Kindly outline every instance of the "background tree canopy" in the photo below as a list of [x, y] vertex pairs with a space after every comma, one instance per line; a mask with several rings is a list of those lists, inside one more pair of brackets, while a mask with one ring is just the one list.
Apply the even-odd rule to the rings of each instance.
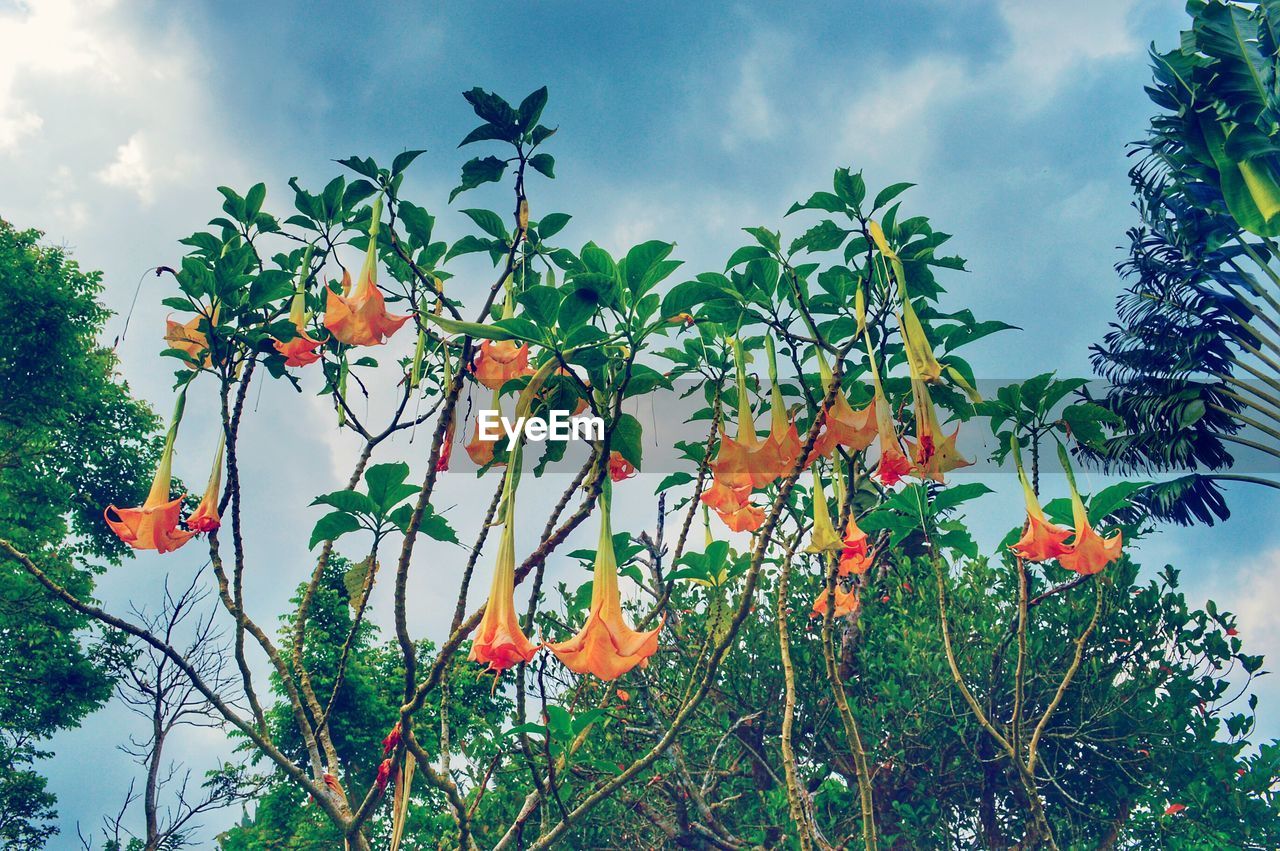
[[[40, 244], [39, 231], [20, 231], [0, 219], [0, 461], [0, 526], [4, 536], [48, 557], [51, 573], [79, 594], [91, 595], [94, 573], [104, 562], [117, 563], [128, 550], [107, 528], [101, 517], [102, 500], [130, 502], [144, 493], [158, 450], [156, 417], [114, 376], [115, 356], [97, 341], [109, 312], [97, 302], [101, 287], [98, 274], [82, 272], [61, 250]], [[0, 567], [0, 840], [12, 847], [36, 846], [51, 833], [52, 799], [31, 764], [41, 753], [41, 741], [60, 728], [74, 725], [110, 696], [110, 654], [103, 651], [117, 636], [90, 629], [88, 620], [51, 601], [31, 577], [8, 561]]]

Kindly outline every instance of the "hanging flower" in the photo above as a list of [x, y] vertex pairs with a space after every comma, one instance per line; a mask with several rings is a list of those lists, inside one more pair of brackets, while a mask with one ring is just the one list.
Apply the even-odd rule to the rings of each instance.
[[701, 494], [700, 499], [705, 505], [715, 510], [723, 522], [733, 531], [754, 531], [764, 522], [764, 510], [751, 504], [749, 500], [751, 493], [750, 487], [736, 489], [713, 480], [712, 485]]
[[[861, 451], [869, 447], [876, 437], [876, 423], [873, 404], [857, 410], [850, 406], [842, 389], [838, 389], [832, 402], [822, 413], [823, 430], [816, 439], [807, 463], [811, 463], [818, 457], [829, 457], [837, 446], [843, 445], [853, 452]], [[821, 350], [817, 348], [816, 352], [822, 384], [824, 391], [829, 391], [835, 377]]]
[[[838, 580], [834, 593], [835, 605], [834, 617], [843, 617], [857, 611], [860, 607], [860, 601], [857, 589], [851, 586], [846, 590], [842, 587], [843, 583]], [[815, 601], [810, 617], [813, 618], [825, 616], [828, 606], [828, 591], [824, 588]]]
[[225, 443], [225, 432], [220, 431], [219, 438], [212, 469], [205, 493], [197, 508], [186, 520], [187, 528], [203, 534], [214, 531], [221, 526], [218, 508], [221, 492], [223, 458]]
[[[437, 472], [445, 472], [449, 470], [451, 455], [455, 438], [456, 412], [456, 407], [454, 413], [445, 431], [441, 448], [436, 465]], [[492, 453], [492, 448], [489, 452], [491, 461]]]
[[627, 460], [623, 457], [621, 453], [616, 451], [611, 451], [608, 466], [609, 473], [610, 477], [613, 482], [619, 482], [634, 477], [637, 473], [635, 467]]
[[1106, 565], [1119, 559], [1122, 554], [1122, 532], [1118, 530], [1112, 537], [1104, 539], [1095, 532], [1090, 525], [1087, 511], [1079, 494], [1065, 450], [1059, 445], [1059, 455], [1067, 475], [1072, 501], [1075, 536], [1067, 551], [1060, 554], [1057, 559], [1062, 567], [1083, 575], [1095, 574], [1104, 569]]
[[1044, 562], [1059, 557], [1070, 550], [1064, 541], [1072, 534], [1070, 530], [1051, 523], [1045, 515], [1023, 469], [1016, 437], [1011, 437], [1010, 442], [1017, 472], [1024, 492], [1027, 514], [1026, 527], [1020, 539], [1009, 548], [1018, 557], [1031, 562]]
[[859, 528], [854, 517], [851, 513], [845, 529], [838, 568], [838, 573], [842, 577], [852, 574], [863, 574], [874, 564], [874, 554], [869, 550], [867, 534]]
[[498, 390], [508, 381], [521, 376], [529, 374], [529, 345], [522, 343], [518, 344], [514, 341], [499, 341], [485, 340], [480, 343], [479, 350], [473, 366], [473, 373], [478, 381], [489, 389]]
[[377, 240], [382, 209], [382, 201], [380, 195], [374, 202], [368, 238], [368, 245], [364, 265], [354, 290], [350, 290], [350, 278], [344, 270], [343, 296], [326, 288], [326, 301], [325, 326], [336, 339], [347, 345], [360, 346], [381, 345], [409, 319], [410, 315], [395, 315], [387, 312], [383, 295], [377, 284]]
[[592, 674], [603, 680], [613, 680], [638, 665], [644, 666], [657, 649], [661, 625], [647, 632], [637, 632], [628, 625], [622, 611], [616, 559], [609, 519], [609, 490], [601, 496], [601, 530], [595, 563], [590, 611], [583, 627], [576, 635], [565, 641], [546, 645], [566, 667], [579, 674]]
[[[491, 438], [487, 438], [483, 436], [479, 418], [478, 416], [472, 438], [465, 446], [466, 453], [477, 466], [482, 467], [494, 463], [495, 450], [498, 442], [501, 438], [500, 434]], [[493, 393], [492, 411], [496, 412], [499, 421], [502, 415], [501, 402], [499, 393], [496, 389]], [[498, 466], [502, 466], [502, 462], [498, 462]]]
[[962, 456], [956, 447], [959, 425], [949, 437], [943, 434], [927, 387], [923, 381], [913, 375], [911, 382], [916, 411], [916, 439], [906, 441], [914, 459], [914, 473], [921, 478], [943, 483], [945, 473], [961, 467], [969, 466], [973, 463]]
[[383, 748], [383, 756], [386, 757], [399, 746], [402, 736], [400, 722], [397, 721], [382, 742]]
[[[198, 315], [185, 323], [180, 323], [170, 319], [166, 319], [166, 334], [163, 338], [170, 348], [183, 352], [190, 357], [185, 362], [189, 368], [194, 370], [203, 367], [209, 368], [212, 364], [207, 335], [200, 330], [201, 323], [207, 320], [203, 315]], [[217, 312], [215, 308], [213, 321], [216, 321]]]
[[296, 335], [287, 341], [275, 340], [273, 345], [277, 352], [285, 356], [286, 367], [302, 367], [319, 360], [321, 356], [315, 351], [322, 343], [310, 337], [306, 329], [308, 318], [305, 311], [306, 293], [305, 287], [307, 278], [310, 273], [310, 262], [313, 246], [307, 245], [300, 268], [298, 283], [292, 300], [289, 318], [296, 331]]
[[105, 521], [114, 533], [125, 543], [136, 549], [157, 551], [163, 553], [178, 549], [196, 533], [178, 528], [184, 494], [170, 500], [174, 443], [185, 403], [185, 387], [178, 397], [162, 454], [149, 494], [141, 507], [120, 509], [113, 505], [107, 507], [104, 512]]
[[842, 541], [835, 529], [831, 519], [821, 477], [816, 467], [812, 469], [813, 481], [812, 503], [813, 519], [813, 527], [810, 544], [805, 551], [813, 553], [831, 552], [841, 549]]
[[490, 671], [502, 671], [516, 664], [531, 661], [539, 648], [523, 634], [514, 606], [515, 555], [514, 548], [514, 477], [508, 473], [505, 500], [505, 515], [497, 562], [486, 607], [473, 639], [469, 656], [470, 660], [488, 664]]
[[393, 760], [389, 758], [382, 760], [379, 766], [376, 774], [375, 783], [380, 793], [384, 792], [390, 780], [393, 764]]
[[865, 337], [874, 384], [874, 395], [873, 404], [875, 412], [878, 437], [880, 445], [880, 457], [875, 476], [885, 487], [891, 487], [912, 471], [913, 465], [902, 451], [890, 404], [885, 394], [873, 353], [871, 349], [869, 337]]
[[881, 225], [871, 220], [868, 224], [868, 231], [876, 246], [892, 268], [900, 299], [900, 309], [897, 314], [906, 355], [914, 374], [929, 383], [936, 383], [941, 377], [942, 369], [936, 358], [922, 325], [915, 311], [908, 291], [905, 270], [900, 258], [889, 246]]

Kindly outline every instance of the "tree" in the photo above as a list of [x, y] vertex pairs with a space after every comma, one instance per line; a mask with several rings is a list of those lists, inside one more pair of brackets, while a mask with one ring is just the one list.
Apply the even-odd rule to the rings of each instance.
[[1132, 283], [1119, 300], [1119, 322], [1095, 350], [1094, 365], [1110, 383], [1103, 402], [1124, 424], [1098, 455], [1112, 469], [1190, 472], [1184, 476], [1148, 486], [1137, 498], [1139, 507], [1184, 525], [1229, 517], [1220, 481], [1242, 481], [1270, 488], [1280, 487], [1272, 478], [1230, 471], [1239, 452], [1252, 464], [1280, 459], [1280, 245], [1280, 116], [1279, 112], [1280, 9], [1271, 3], [1246, 4], [1213, 0], [1188, 5], [1194, 20], [1176, 50], [1153, 54], [1154, 81], [1148, 92], [1161, 111], [1134, 152], [1141, 157], [1130, 172], [1142, 224], [1130, 231], [1130, 256], [1118, 268]]
[[[594, 243], [565, 247], [566, 213], [531, 213], [531, 187], [555, 174], [541, 88], [516, 105], [478, 88], [465, 95], [481, 123], [462, 142], [488, 148], [463, 164], [455, 197], [503, 183], [510, 216], [477, 207], [461, 211], [475, 229], [451, 245], [433, 238], [435, 217], [404, 196], [404, 176], [421, 152], [403, 151], [386, 167], [361, 156], [338, 161], [348, 171], [315, 193], [292, 181], [293, 215], [268, 212], [266, 185], [221, 189], [223, 214], [190, 238], [166, 305], [183, 314], [164, 338], [176, 366], [177, 404], [152, 490], [139, 508], [116, 509], [112, 527], [133, 546], [162, 554], [197, 540], [206, 548], [238, 675], [225, 689], [145, 619], [112, 615], [65, 587], [35, 558], [0, 538], [0, 551], [65, 605], [153, 648], [181, 670], [254, 761], [266, 791], [221, 842], [225, 849], [328, 848], [771, 847], [1152, 847], [1276, 847], [1278, 747], [1248, 749], [1253, 707], [1240, 711], [1228, 676], [1241, 669], [1243, 692], [1263, 662], [1245, 653], [1228, 612], [1191, 610], [1176, 592], [1176, 571], [1143, 585], [1125, 547], [1153, 528], [1128, 482], [1084, 496], [1072, 477], [1070, 452], [1103, 450], [1110, 413], [1076, 393], [1082, 382], [1044, 374], [980, 400], [965, 350], [1010, 325], [944, 306], [963, 259], [942, 253], [952, 237], [910, 209], [906, 182], [870, 192], [861, 173], [847, 167], [786, 214], [808, 219], [793, 239], [756, 225], [722, 268], [678, 280], [674, 243], [653, 239], [615, 255]], [[316, 496], [308, 563], [280, 633], [267, 630], [242, 590], [248, 572], [292, 568], [262, 561], [241, 511], [244, 491], [275, 483], [239, 462], [250, 386], [270, 379], [317, 387], [334, 404], [333, 426], [360, 437], [361, 453], [344, 488]], [[1017, 472], [1028, 510], [1001, 546], [981, 553], [965, 521], [989, 489], [957, 472], [972, 463], [959, 436], [982, 424], [998, 438], [991, 462]], [[443, 477], [466, 424], [464, 392], [519, 421], [580, 409], [601, 424], [577, 449], [473, 432], [464, 446], [477, 476]], [[172, 453], [190, 392], [216, 396], [222, 431], [205, 497], [189, 515], [171, 493]], [[614, 529], [616, 500], [649, 500], [632, 475], [656, 464], [644, 421], [630, 412], [642, 400], [692, 425], [661, 480], [653, 528]], [[458, 601], [437, 645], [411, 629], [410, 575], [455, 581]], [[441, 510], [449, 486], [492, 490], [474, 539], [465, 544]], [[494, 266], [489, 286], [456, 286], [449, 270], [463, 255]], [[1064, 465], [1069, 488], [1041, 505], [1041, 453]], [[384, 642], [369, 618], [375, 585], [390, 586], [392, 636]], [[410, 461], [394, 456], [389, 437], [419, 427], [431, 437]], [[379, 346], [406, 327], [417, 339], [411, 355], [378, 361]], [[550, 560], [581, 565], [585, 581], [547, 585]], [[577, 528], [597, 535], [595, 548], [562, 552]], [[353, 398], [387, 393], [380, 420]], [[521, 513], [539, 513], [536, 540], [522, 539]], [[489, 580], [486, 604], [469, 611], [473, 583]], [[545, 492], [550, 469], [566, 473], [559, 498]], [[255, 678], [253, 660], [268, 666], [270, 692]], [[440, 544], [432, 559], [414, 558], [427, 538]]]
[[[84, 272], [59, 249], [40, 245], [37, 230], [20, 231], [0, 219], [0, 447], [0, 534], [46, 560], [50, 572], [77, 594], [87, 596], [93, 587], [93, 559], [117, 560], [127, 550], [102, 521], [102, 506], [114, 502], [129, 503], [141, 494], [156, 457], [155, 417], [114, 378], [115, 356], [97, 341], [109, 312], [99, 304], [100, 275]], [[7, 561], [0, 569], [0, 737], [0, 837], [17, 847], [40, 847], [53, 833], [54, 799], [32, 766], [45, 753], [39, 743], [58, 729], [76, 725], [111, 694], [109, 636], [89, 628], [91, 620], [51, 601], [29, 574]]]

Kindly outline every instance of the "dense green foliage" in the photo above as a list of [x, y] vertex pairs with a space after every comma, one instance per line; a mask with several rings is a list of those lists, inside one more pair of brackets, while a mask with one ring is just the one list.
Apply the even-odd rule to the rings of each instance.
[[[40, 244], [37, 230], [19, 231], [0, 219], [0, 536], [44, 557], [51, 573], [80, 595], [90, 595], [94, 578], [86, 559], [119, 559], [126, 549], [102, 522], [102, 506], [114, 502], [129, 504], [145, 493], [156, 458], [155, 417], [114, 378], [115, 356], [97, 341], [109, 312], [99, 304], [100, 275], [83, 271], [60, 250]], [[40, 743], [58, 729], [75, 725], [110, 696], [107, 658], [98, 642], [111, 639], [86, 630], [87, 620], [56, 604], [16, 563], [0, 562], [0, 839], [14, 847], [36, 847], [52, 833], [53, 799], [31, 765], [43, 753]]]

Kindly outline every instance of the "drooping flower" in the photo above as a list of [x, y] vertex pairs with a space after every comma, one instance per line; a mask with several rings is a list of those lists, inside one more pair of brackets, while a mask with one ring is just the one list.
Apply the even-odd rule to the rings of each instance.
[[[491, 437], [486, 437], [483, 432], [479, 415], [478, 415], [472, 439], [464, 446], [467, 454], [476, 465], [482, 467], [494, 463], [494, 457], [496, 446], [501, 437], [501, 433]], [[494, 390], [491, 410], [496, 413], [500, 421], [502, 413], [499, 391]], [[501, 467], [502, 462], [496, 464]]]
[[905, 270], [899, 256], [891, 249], [879, 222], [869, 221], [867, 230], [881, 255], [890, 263], [900, 299], [900, 308], [897, 314], [907, 358], [914, 374], [929, 383], [935, 383], [940, 379], [942, 371], [913, 305], [908, 291]]
[[842, 548], [842, 540], [836, 531], [832, 522], [820, 474], [815, 466], [812, 471], [813, 479], [812, 505], [813, 515], [813, 526], [810, 545], [806, 548], [806, 552], [817, 553], [833, 552]]
[[874, 564], [874, 554], [869, 550], [867, 533], [859, 528], [854, 517], [851, 512], [845, 530], [837, 573], [842, 577], [852, 574], [863, 574]]
[[473, 638], [469, 659], [488, 664], [489, 670], [501, 671], [522, 662], [530, 662], [539, 647], [528, 639], [521, 628], [514, 605], [515, 554], [514, 547], [514, 477], [508, 474], [505, 501], [505, 516], [496, 565], [486, 608]]
[[397, 721], [382, 742], [383, 748], [383, 756], [386, 757], [399, 746], [402, 736], [400, 722]]
[[596, 555], [591, 607], [585, 624], [577, 634], [565, 641], [546, 645], [566, 667], [579, 674], [592, 674], [603, 680], [613, 680], [639, 665], [644, 666], [657, 649], [661, 624], [648, 632], [635, 631], [628, 624], [622, 611], [616, 558], [609, 519], [609, 488], [601, 496], [601, 531]]
[[225, 444], [225, 432], [220, 431], [219, 438], [212, 469], [205, 493], [197, 508], [186, 520], [187, 527], [195, 532], [204, 533], [212, 532], [221, 526], [218, 507], [221, 494], [223, 457]]
[[771, 429], [760, 452], [765, 461], [760, 467], [760, 478], [754, 481], [755, 487], [762, 487], [788, 474], [793, 470], [803, 448], [796, 425], [788, 414], [778, 378], [775, 347], [772, 337], [766, 336], [766, 347], [768, 356], [771, 391]]
[[960, 454], [956, 445], [959, 427], [949, 436], [943, 433], [927, 387], [923, 381], [913, 375], [911, 382], [916, 412], [916, 439], [906, 441], [914, 459], [914, 472], [921, 478], [943, 483], [946, 472], [973, 464]]
[[[818, 457], [830, 456], [837, 446], [843, 445], [853, 452], [861, 451], [869, 447], [876, 437], [876, 423], [873, 404], [856, 410], [850, 406], [842, 389], [838, 389], [832, 402], [822, 413], [823, 429], [818, 436], [808, 459], [810, 464]], [[828, 392], [836, 379], [821, 350], [816, 351], [823, 390]]]
[[310, 261], [313, 247], [308, 245], [305, 251], [299, 274], [298, 284], [292, 300], [289, 318], [296, 331], [296, 335], [287, 341], [275, 340], [273, 345], [277, 352], [285, 356], [286, 367], [302, 367], [319, 360], [320, 356], [315, 350], [322, 344], [307, 333], [306, 327], [308, 318], [305, 311], [306, 297], [306, 280], [310, 272]]
[[125, 543], [136, 549], [157, 551], [163, 553], [175, 550], [192, 538], [196, 532], [178, 528], [184, 494], [170, 500], [170, 490], [172, 475], [172, 460], [177, 431], [185, 404], [185, 389], [179, 394], [161, 458], [149, 494], [141, 507], [120, 509], [113, 505], [106, 507], [104, 517], [111, 530]]
[[381, 196], [374, 201], [365, 262], [355, 288], [348, 293], [349, 277], [344, 271], [344, 295], [326, 289], [325, 326], [336, 339], [347, 345], [360, 346], [381, 345], [409, 319], [410, 315], [395, 315], [387, 312], [384, 298], [377, 284], [377, 239], [382, 208]]
[[620, 482], [635, 476], [637, 473], [635, 467], [619, 452], [615, 450], [610, 453], [608, 465], [608, 469], [610, 477], [613, 482]]
[[518, 377], [529, 374], [529, 346], [523, 342], [518, 344], [514, 341], [499, 341], [485, 340], [480, 343], [479, 350], [473, 366], [473, 373], [478, 381], [486, 387], [495, 390], [500, 389], [506, 382]]
[[874, 395], [873, 404], [875, 412], [878, 437], [880, 446], [880, 456], [875, 476], [884, 486], [891, 487], [912, 471], [912, 463], [902, 451], [890, 404], [885, 394], [874, 355], [871, 348], [869, 337], [863, 336], [866, 343], [874, 385]]
[[1058, 556], [1059, 563], [1062, 567], [1083, 575], [1095, 574], [1104, 569], [1106, 565], [1119, 559], [1122, 554], [1122, 531], [1118, 530], [1110, 539], [1099, 536], [1091, 527], [1087, 511], [1079, 494], [1065, 450], [1059, 445], [1059, 455], [1067, 475], [1072, 501], [1075, 536], [1067, 551]]
[[[183, 352], [190, 358], [185, 361], [190, 370], [211, 366], [212, 362], [207, 335], [200, 330], [200, 325], [207, 321], [205, 316], [198, 315], [185, 323], [180, 323], [170, 319], [166, 319], [166, 333], [164, 339], [170, 348]], [[215, 308], [212, 322], [216, 322], [217, 312]]]
[[733, 488], [713, 479], [712, 484], [701, 494], [700, 499], [705, 505], [715, 510], [723, 522], [734, 532], [755, 531], [764, 521], [764, 509], [750, 504], [751, 488]]
[[716, 459], [709, 464], [718, 483], [734, 489], [749, 489], [756, 486], [767, 474], [756, 468], [767, 463], [767, 459], [759, 457], [762, 445], [757, 434], [748, 393], [744, 362], [745, 358], [739, 341], [735, 339], [732, 343], [737, 371], [737, 418], [738, 422], [737, 439], [730, 438], [722, 427], [720, 433], [720, 444]]
[[[858, 610], [860, 606], [860, 601], [857, 589], [851, 585], [848, 589], [843, 588], [844, 583], [838, 580], [834, 592], [835, 609], [833, 617], [844, 617]], [[828, 591], [824, 588], [820, 593], [814, 603], [810, 617], [820, 617], [825, 616], [828, 606]]]
[[441, 448], [436, 465], [437, 472], [445, 472], [449, 470], [452, 451], [455, 438], [456, 416], [456, 409], [445, 431]]
[[1024, 492], [1027, 514], [1026, 528], [1018, 541], [1010, 546], [1010, 550], [1018, 557], [1031, 562], [1045, 562], [1061, 556], [1069, 550], [1065, 543], [1072, 531], [1050, 522], [1044, 513], [1023, 469], [1016, 436], [1011, 436], [1010, 443], [1018, 475]]
[[390, 780], [393, 765], [393, 761], [390, 757], [382, 761], [379, 765], [375, 779], [375, 783], [380, 793], [384, 792]]

